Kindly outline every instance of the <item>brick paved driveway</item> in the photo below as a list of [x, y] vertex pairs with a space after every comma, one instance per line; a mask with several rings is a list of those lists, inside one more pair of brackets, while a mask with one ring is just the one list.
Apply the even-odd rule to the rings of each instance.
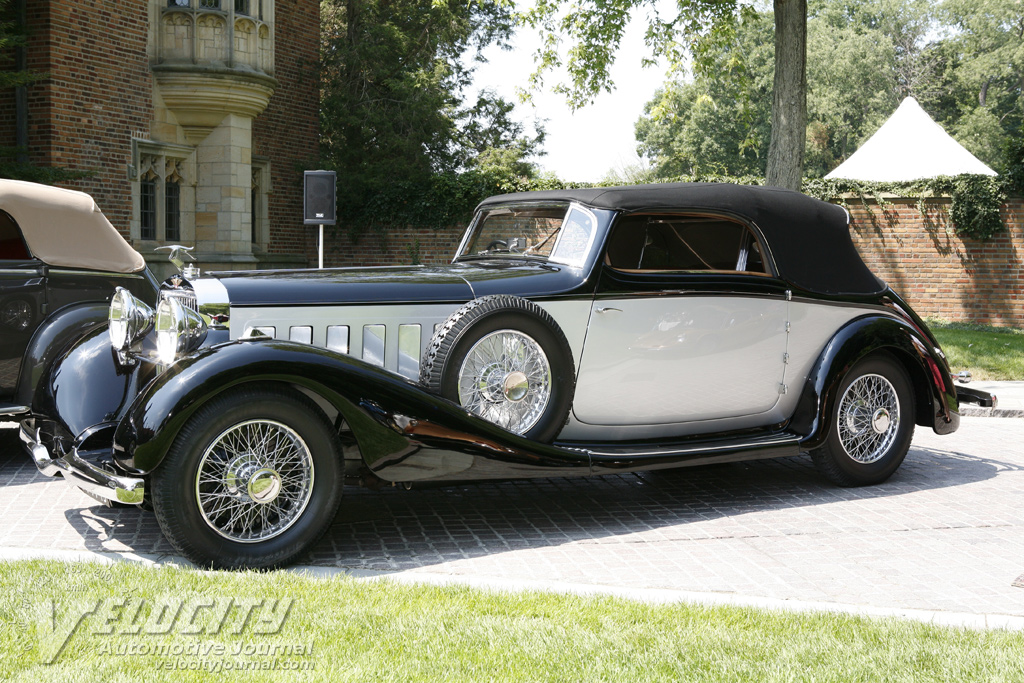
[[[308, 561], [313, 564], [363, 569], [671, 589], [875, 606], [1024, 616], [1024, 589], [1010, 585], [1024, 570], [1024, 419], [965, 418], [958, 434], [942, 438], [920, 427], [905, 466], [884, 486], [845, 490], [826, 484], [803, 458], [588, 479], [558, 479], [372, 492], [351, 489], [330, 532]], [[0, 440], [1, 546], [170, 554], [152, 515], [132, 508], [106, 509], [61, 482], [39, 476], [6, 433]]]

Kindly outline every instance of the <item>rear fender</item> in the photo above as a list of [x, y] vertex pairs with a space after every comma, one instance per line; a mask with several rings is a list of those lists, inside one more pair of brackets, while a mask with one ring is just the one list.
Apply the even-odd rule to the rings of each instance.
[[15, 402], [21, 405], [35, 406], [37, 390], [44, 376], [51, 368], [57, 359], [64, 355], [72, 344], [92, 330], [106, 324], [109, 306], [103, 303], [88, 303], [65, 307], [51, 315], [32, 335], [25, 353], [19, 376]]
[[119, 424], [114, 439], [114, 458], [128, 471], [145, 474], [157, 468], [188, 419], [205, 403], [228, 391], [247, 384], [277, 384], [303, 388], [332, 405], [348, 423], [359, 446], [364, 463], [376, 476], [389, 481], [408, 481], [428, 479], [492, 479], [529, 476], [554, 476], [589, 473], [589, 454], [538, 443], [510, 433], [427, 391], [402, 377], [356, 359], [313, 346], [279, 340], [233, 341], [206, 348], [176, 362], [144, 388]]
[[911, 380], [915, 396], [915, 423], [931, 427], [940, 435], [956, 431], [959, 424], [958, 403], [947, 363], [931, 340], [903, 320], [881, 315], [868, 315], [849, 322], [835, 334], [825, 347], [807, 379], [789, 427], [790, 431], [802, 436], [801, 447], [809, 450], [821, 446], [832, 427], [832, 418], [839, 385], [854, 364], [868, 355], [880, 352], [889, 354], [903, 366]]

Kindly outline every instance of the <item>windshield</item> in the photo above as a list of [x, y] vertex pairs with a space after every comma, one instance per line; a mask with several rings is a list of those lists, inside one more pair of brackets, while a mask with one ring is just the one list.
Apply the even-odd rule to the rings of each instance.
[[565, 203], [545, 205], [510, 205], [494, 207], [481, 212], [463, 242], [458, 257], [484, 256], [489, 257], [536, 258], [578, 267], [584, 264], [596, 234], [597, 220], [591, 211], [578, 205]]

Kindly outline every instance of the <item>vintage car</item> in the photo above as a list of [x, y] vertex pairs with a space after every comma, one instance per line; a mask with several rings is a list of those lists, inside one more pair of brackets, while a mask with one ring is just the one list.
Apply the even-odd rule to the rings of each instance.
[[266, 567], [291, 562], [310, 548], [332, 523], [345, 482], [379, 485], [617, 473], [810, 454], [824, 475], [841, 486], [881, 483], [901, 465], [917, 424], [947, 435], [959, 427], [959, 401], [993, 404], [993, 396], [954, 385], [942, 351], [926, 326], [904, 300], [868, 271], [851, 242], [846, 210], [790, 191], [720, 184], [670, 184], [535, 192], [492, 197], [481, 203], [450, 265], [184, 274], [163, 283], [155, 310], [127, 288], [117, 290], [109, 306], [109, 321], [78, 330], [78, 338], [44, 359], [21, 436], [41, 472], [62, 476], [102, 499], [152, 506], [164, 534], [183, 555], [202, 566]]
[[124, 241], [87, 194], [19, 181], [0, 179], [0, 421], [15, 421], [27, 416], [40, 368], [53, 362], [52, 355], [82, 334], [90, 325], [105, 324], [110, 298], [119, 286], [153, 306], [157, 301], [159, 284], [146, 267], [142, 257]]

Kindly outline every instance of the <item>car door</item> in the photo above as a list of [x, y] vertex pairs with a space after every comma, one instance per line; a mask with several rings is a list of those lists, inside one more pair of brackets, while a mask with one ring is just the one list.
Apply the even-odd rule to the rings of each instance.
[[27, 248], [16, 223], [6, 212], [0, 211], [0, 410], [10, 401], [16, 387], [23, 355], [32, 334], [39, 323], [45, 299], [43, 264], [32, 257]]
[[762, 255], [766, 252], [754, 231], [738, 221], [719, 216], [661, 213], [620, 217], [610, 235], [581, 359], [573, 410], [578, 421], [595, 425], [660, 425], [770, 414], [783, 392], [788, 330], [788, 296], [785, 284], [774, 275]]

